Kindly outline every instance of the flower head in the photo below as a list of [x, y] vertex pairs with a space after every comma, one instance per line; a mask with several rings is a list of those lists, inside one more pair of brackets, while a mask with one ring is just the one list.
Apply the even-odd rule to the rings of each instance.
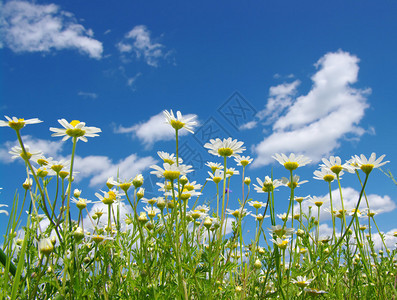
[[8, 152], [13, 156], [10, 158], [15, 159], [19, 157], [23, 158], [25, 160], [31, 160], [29, 159], [35, 160], [39, 158], [41, 156], [42, 152], [40, 151], [30, 151], [30, 147], [28, 145], [24, 145], [24, 146], [26, 153], [27, 154], [25, 154], [20, 146], [16, 146], [12, 147], [10, 151]]
[[[176, 163], [176, 158], [174, 154], [170, 154], [166, 152], [160, 151], [157, 152], [157, 153], [159, 157], [163, 160], [164, 163], [167, 163], [171, 165], [175, 163]], [[183, 163], [183, 162], [182, 158], [178, 158], [178, 162], [179, 164]]]
[[275, 159], [281, 164], [288, 170], [292, 171], [296, 169], [301, 166], [303, 166], [311, 162], [311, 160], [303, 155], [296, 156], [294, 153], [291, 153], [288, 158], [284, 153], [280, 154], [276, 153], [273, 157]]
[[14, 117], [11, 118], [7, 116], [4, 117], [8, 120], [6, 121], [0, 120], [0, 127], [3, 127], [8, 126], [13, 129], [18, 131], [24, 127], [26, 125], [31, 124], [35, 124], [43, 122], [37, 118], [29, 119], [26, 120], [22, 118], [18, 118]]
[[284, 250], [286, 249], [288, 244], [290, 240], [291, 239], [281, 239], [278, 237], [277, 236], [276, 240], [272, 239], [271, 240], [273, 243], [277, 245], [280, 249]]
[[176, 118], [172, 110], [169, 112], [167, 110], [163, 111], [164, 114], [166, 119], [166, 123], [170, 124], [175, 130], [179, 130], [183, 128], [184, 128], [191, 133], [194, 133], [193, 128], [193, 126], [197, 125], [197, 122], [193, 120], [196, 118], [196, 114], [192, 117], [188, 118], [184, 118], [179, 110], [178, 112], [177, 110], [177, 114]]
[[49, 131], [56, 132], [50, 136], [63, 136], [62, 141], [65, 141], [71, 137], [76, 138], [85, 142], [87, 142], [87, 137], [94, 137], [99, 135], [97, 133], [101, 132], [101, 129], [96, 127], [88, 127], [84, 125], [87, 123], [74, 120], [69, 123], [64, 119], [57, 120], [64, 128], [58, 129], [60, 128], [55, 128], [51, 127]]
[[236, 161], [238, 166], [242, 166], [244, 167], [251, 163], [253, 160], [253, 159], [249, 157], [251, 156], [238, 156], [235, 158], [235, 162]]
[[210, 142], [205, 144], [204, 147], [208, 149], [209, 149], [208, 152], [214, 155], [221, 157], [227, 157], [232, 156], [236, 157], [246, 149], [242, 146], [244, 143], [240, 141], [240, 142], [229, 137], [228, 139], [224, 139], [222, 140], [218, 138], [214, 140], [215, 139], [211, 139]]
[[[219, 169], [218, 169], [214, 171], [216, 172], [214, 173], [209, 172], [207, 173], [211, 176], [208, 178], [207, 179], [208, 181], [212, 181], [216, 183], [219, 183], [222, 179], [223, 181], [224, 176], [224, 172]], [[231, 175], [227, 174], [226, 173], [226, 177], [228, 177]]]
[[313, 280], [314, 279], [307, 279], [306, 276], [297, 276], [296, 281], [295, 279], [291, 279], [291, 282], [301, 288], [304, 288], [310, 284]]
[[174, 164], [171, 165], [167, 163], [164, 163], [162, 168], [156, 165], [152, 165], [150, 168], [155, 169], [149, 173], [154, 174], [159, 178], [164, 178], [170, 180], [175, 180], [179, 178], [181, 176], [193, 171], [193, 170], [190, 169], [193, 168], [189, 165], [182, 165], [176, 166], [178, 165]]
[[360, 156], [355, 155], [352, 159], [351, 162], [359, 168], [366, 174], [368, 175], [374, 168], [378, 168], [384, 165], [390, 161], [386, 161], [382, 162], [382, 161], [385, 156], [386, 155], [381, 155], [377, 160], [376, 158], [376, 154], [374, 153], [373, 152], [368, 160], [362, 153]]
[[342, 170], [349, 171], [347, 172], [354, 173], [354, 168], [349, 164], [348, 163], [342, 164], [341, 160], [339, 156], [330, 156], [329, 160], [325, 158], [322, 159], [323, 164], [320, 165], [321, 168], [323, 168], [327, 169], [337, 175], [341, 175], [343, 174]]
[[222, 164], [221, 163], [207, 162], [206, 165], [207, 166], [211, 168], [212, 173], [213, 173], [218, 169], [222, 170], [224, 168]]
[[283, 184], [280, 180], [274, 179], [276, 180], [272, 180], [269, 176], [266, 176], [264, 181], [263, 181], [257, 177], [257, 181], [259, 185], [259, 186], [255, 184], [254, 185], [255, 190], [259, 193], [271, 192], [273, 191], [279, 186], [283, 185]]
[[291, 184], [290, 179], [288, 179], [285, 177], [282, 178], [281, 181], [284, 185], [286, 185], [291, 188], [295, 188], [300, 186], [300, 185], [308, 182], [307, 180], [299, 181], [300, 177], [298, 175], [294, 175], [293, 178], [292, 182]]
[[[320, 168], [322, 169], [314, 171], [314, 175], [316, 175], [312, 178], [319, 180], [323, 180], [327, 182], [331, 182], [335, 180], [336, 178], [335, 173], [328, 168], [322, 167]], [[343, 173], [343, 171], [341, 171], [340, 174], [341, 176]]]

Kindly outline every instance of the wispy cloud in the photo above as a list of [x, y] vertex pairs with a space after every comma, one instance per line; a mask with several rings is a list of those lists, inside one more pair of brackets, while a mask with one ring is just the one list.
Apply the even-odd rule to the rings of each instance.
[[137, 25], [130, 31], [125, 35], [123, 40], [116, 45], [121, 54], [125, 55], [126, 54], [135, 53], [136, 58], [138, 59], [142, 58], [147, 64], [153, 67], [158, 67], [160, 60], [166, 59], [173, 51], [167, 51], [165, 46], [153, 40], [150, 32], [145, 25]]
[[63, 11], [57, 5], [53, 4], [42, 5], [23, 1], [17, 1], [13, 0], [0, 5], [2, 13], [0, 25], [3, 44], [15, 52], [49, 52], [52, 50], [75, 49], [93, 58], [100, 59], [102, 56], [103, 48], [102, 43], [93, 38], [93, 32], [77, 22], [73, 15], [69, 12]]
[[313, 85], [308, 94], [293, 99], [300, 81], [296, 80], [291, 83], [286, 83], [270, 88], [270, 96], [265, 109], [258, 114], [259, 119], [269, 115], [273, 121], [271, 134], [263, 139], [260, 143], [252, 148], [257, 155], [254, 166], [266, 165], [272, 162], [271, 156], [278, 152], [294, 152], [307, 155], [315, 161], [339, 147], [341, 139], [348, 135], [352, 135], [358, 137], [365, 133], [364, 129], [358, 126], [368, 105], [366, 100], [370, 90], [356, 89], [350, 86], [357, 81], [359, 68], [358, 64], [359, 58], [347, 52], [337, 51], [323, 56], [315, 65], [318, 70], [312, 77]]
[[[128, 127], [119, 126], [114, 129], [114, 133], [122, 133], [126, 134], [131, 133], [133, 137], [138, 138], [144, 144], [147, 149], [151, 148], [155, 142], [171, 140], [175, 138], [175, 130], [170, 126], [165, 123], [165, 118], [163, 112], [160, 113], [149, 118], [146, 122], [142, 122]], [[181, 130], [179, 135], [185, 135], [189, 133], [185, 130]], [[188, 118], [196, 116], [192, 114], [188, 114], [183, 116]]]
[[90, 92], [86, 92], [80, 91], [78, 92], [78, 96], [80, 96], [84, 98], [88, 98], [95, 99], [98, 97], [98, 94]]

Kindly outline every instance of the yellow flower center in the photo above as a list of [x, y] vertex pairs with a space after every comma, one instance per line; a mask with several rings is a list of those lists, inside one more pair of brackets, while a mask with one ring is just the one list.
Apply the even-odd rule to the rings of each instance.
[[324, 176], [323, 179], [324, 181], [328, 182], [332, 182], [334, 180], [334, 176], [330, 174], [328, 174]]
[[261, 208], [262, 206], [262, 204], [256, 201], [255, 200], [252, 204], [253, 207], [257, 209]]
[[372, 164], [366, 164], [364, 165], [363, 165], [360, 167], [363, 172], [368, 175], [372, 170], [374, 167], [374, 165]]
[[85, 199], [80, 198], [78, 202], [76, 204], [77, 208], [81, 210], [85, 208], [87, 206], [86, 201]]
[[249, 163], [249, 161], [247, 160], [241, 160], [240, 163], [242, 166], [247, 166]]
[[66, 132], [66, 134], [72, 137], [80, 137], [85, 135], [85, 131], [81, 129], [67, 129]]
[[188, 190], [186, 191], [190, 191], [194, 190], [194, 186], [190, 184], [188, 184], [184, 186], [184, 189]]
[[60, 170], [59, 175], [62, 179], [66, 178], [69, 174], [69, 172], [65, 171], [61, 171]]
[[239, 210], [236, 210], [232, 212], [232, 215], [237, 218], [240, 214]]
[[194, 220], [195, 218], [195, 220], [199, 218], [201, 216], [201, 212], [196, 210], [194, 211], [193, 211], [191, 215]]
[[174, 164], [174, 161], [170, 159], [165, 159], [163, 160], [165, 164], [166, 163], [167, 163], [171, 165]]
[[40, 167], [37, 171], [37, 176], [42, 177], [42, 178], [48, 175], [48, 171], [46, 169], [42, 169]]
[[116, 194], [112, 191], [110, 190], [108, 193], [110, 199], [115, 200], [116, 200]]
[[25, 153], [27, 154], [21, 153], [20, 155], [25, 161], [30, 159], [32, 156], [32, 154], [28, 152]]
[[170, 123], [173, 128], [177, 130], [178, 130], [183, 128], [185, 124], [182, 122], [178, 120], [171, 120]]
[[18, 121], [17, 122], [11, 121], [9, 121], [9, 127], [10, 127], [15, 130], [19, 130], [23, 128], [25, 125], [24, 119], [22, 118], [23, 119], [18, 119]]
[[93, 237], [92, 235], [92, 240], [98, 244], [99, 243], [103, 241], [104, 239], [104, 237], [99, 235], [94, 235]]
[[77, 127], [75, 126], [81, 122], [77, 120], [74, 120], [70, 122], [70, 126], [71, 124], [73, 127]]
[[296, 197], [295, 199], [298, 203], [302, 203], [304, 199], [303, 197]]
[[131, 187], [131, 183], [127, 182], [129, 183], [122, 183], [118, 186], [123, 190], [126, 191]]
[[37, 163], [42, 166], [48, 165], [48, 161], [44, 159], [39, 159], [38, 158]]
[[301, 288], [303, 288], [307, 286], [308, 285], [307, 282], [303, 281], [299, 281], [295, 283], [297, 284], [296, 285]]
[[218, 150], [218, 154], [221, 156], [226, 157], [231, 156], [233, 154], [233, 150], [230, 148], [219, 148]]
[[178, 179], [180, 175], [180, 171], [169, 171], [168, 170], [164, 171], [164, 174], [163, 174], [166, 179], [170, 180], [174, 180]]
[[288, 170], [292, 171], [298, 168], [299, 166], [299, 165], [297, 162], [293, 162], [289, 161], [284, 163], [284, 167]]
[[278, 245], [279, 248], [284, 250], [285, 249], [286, 249], [288, 242], [288, 240], [285, 240], [283, 241], [279, 244]]
[[213, 181], [216, 183], [218, 183], [223, 179], [220, 177], [213, 177]]
[[58, 173], [63, 169], [63, 165], [53, 165], [52, 164], [51, 169], [57, 173]]
[[321, 207], [323, 204], [323, 202], [319, 201], [317, 201], [313, 203], [318, 207]]
[[330, 169], [333, 173], [338, 174], [343, 170], [343, 167], [340, 165], [335, 165], [330, 168]]

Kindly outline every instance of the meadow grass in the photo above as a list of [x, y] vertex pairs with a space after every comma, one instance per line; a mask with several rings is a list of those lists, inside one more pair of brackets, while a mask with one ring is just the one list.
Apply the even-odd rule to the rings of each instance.
[[[12, 118], [0, 122], [0, 126], [14, 128], [20, 145], [9, 152], [16, 158], [25, 160], [27, 178], [20, 193], [15, 194], [0, 254], [0, 299], [262, 299], [269, 298], [292, 299], [306, 299], [313, 297], [328, 299], [394, 299], [396, 295], [396, 250], [386, 248], [385, 237], [376, 224], [376, 212], [370, 209], [365, 189], [373, 170], [385, 164], [383, 158], [356, 156], [343, 164], [338, 156], [324, 159], [320, 169], [314, 173], [316, 178], [329, 184], [329, 197], [295, 197], [295, 189], [303, 183], [296, 174], [296, 170], [311, 162], [304, 156], [275, 154], [274, 158], [285, 167], [287, 177], [279, 180], [270, 175], [256, 180], [258, 184], [252, 184], [245, 168], [253, 159], [240, 155], [245, 149], [242, 142], [231, 139], [215, 139], [203, 146], [219, 161], [206, 163], [211, 169], [207, 180], [201, 184], [188, 180], [192, 167], [184, 164], [178, 153], [179, 130], [193, 131], [194, 119], [184, 119], [182, 114], [165, 111], [166, 125], [175, 129], [176, 145], [174, 154], [158, 152], [164, 164], [152, 167], [152, 174], [157, 175], [160, 189], [158, 197], [146, 199], [142, 186], [145, 179], [139, 174], [132, 179], [111, 178], [106, 182], [107, 190], [96, 193], [97, 202], [102, 202], [107, 209], [91, 212], [88, 208], [93, 202], [82, 197], [81, 191], [74, 188], [74, 160], [78, 141], [97, 136], [101, 129], [85, 126], [84, 122], [60, 120], [61, 129], [51, 128], [55, 136], [72, 139], [73, 147], [70, 161], [53, 161], [37, 153], [32, 153], [23, 142], [20, 132], [25, 126], [41, 122], [38, 118], [28, 120]], [[360, 183], [361, 190], [354, 208], [345, 208], [340, 177], [345, 172], [352, 173]], [[332, 235], [320, 237], [320, 207], [329, 202], [332, 222]], [[277, 188], [283, 186], [290, 189], [288, 212], [278, 218], [276, 214]], [[206, 186], [216, 185], [216, 206], [198, 205]], [[255, 234], [251, 240], [244, 239], [242, 227], [248, 215], [255, 216], [246, 222], [255, 222]], [[228, 192], [231, 180], [241, 182], [241, 196], [234, 198]], [[331, 183], [338, 184], [341, 204], [332, 200]], [[376, 251], [373, 239], [375, 229], [382, 241], [382, 250]], [[238, 170], [227, 167], [232, 159], [242, 168]], [[252, 193], [261, 193], [263, 202], [252, 200]], [[310, 209], [306, 212], [302, 207], [303, 201], [311, 201]], [[241, 205], [237, 210], [228, 209], [232, 201]], [[130, 206], [131, 213], [123, 216], [124, 205]], [[76, 205], [79, 213], [72, 215], [71, 205]], [[144, 210], [140, 209], [142, 201], [147, 204]], [[366, 206], [365, 210], [358, 210], [363, 202]], [[248, 207], [256, 212], [248, 212]], [[395, 180], [389, 171], [388, 176]]]

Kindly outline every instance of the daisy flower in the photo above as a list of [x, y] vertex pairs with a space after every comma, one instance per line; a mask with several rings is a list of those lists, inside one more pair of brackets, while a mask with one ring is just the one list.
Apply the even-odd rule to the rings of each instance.
[[183, 128], [184, 128], [191, 133], [194, 133], [193, 128], [197, 123], [197, 122], [193, 120], [196, 118], [196, 115], [191, 116], [193, 117], [188, 118], [184, 118], [179, 110], [178, 112], [177, 110], [177, 114], [176, 118], [172, 110], [169, 112], [166, 110], [162, 112], [164, 113], [166, 119], [166, 123], [170, 124], [175, 130], [179, 130]]
[[[207, 178], [208, 181], [212, 181], [216, 183], [219, 183], [222, 179], [223, 181], [224, 176], [224, 172], [219, 169], [217, 169], [214, 174], [210, 172], [207, 173], [210, 175], [210, 178]], [[227, 178], [231, 175], [227, 174], [226, 173], [226, 178]]]
[[104, 194], [102, 195], [98, 193], [95, 193], [95, 196], [99, 198], [100, 201], [106, 205], [108, 205], [112, 204], [116, 201], [121, 201], [120, 193], [116, 190], [109, 190], [108, 192], [102, 191], [100, 191]]
[[275, 159], [288, 170], [292, 171], [296, 169], [301, 166], [303, 166], [311, 162], [311, 160], [303, 155], [296, 156], [294, 153], [291, 153], [288, 158], [285, 154], [279, 154], [277, 153], [271, 157]]
[[81, 122], [77, 120], [73, 120], [73, 121], [69, 123], [64, 119], [57, 120], [64, 128], [58, 129], [60, 128], [55, 128], [51, 127], [49, 131], [56, 132], [50, 136], [63, 136], [62, 141], [65, 141], [71, 137], [76, 138], [85, 142], [87, 142], [87, 137], [94, 137], [99, 135], [97, 133], [101, 132], [101, 129], [96, 127], [87, 127], [85, 122]]
[[58, 161], [52, 160], [50, 164], [50, 167], [55, 173], [59, 174], [63, 169], [69, 169], [70, 167], [70, 161], [64, 160], [62, 159]]
[[238, 209], [233, 210], [231, 209], [226, 209], [226, 213], [235, 217], [235, 218], [244, 217], [248, 214], [252, 214], [246, 209], [240, 208]]
[[329, 198], [327, 197], [321, 197], [311, 196], [309, 200], [308, 201], [313, 204], [317, 206], [317, 207], [321, 207], [323, 204], [329, 202]]
[[291, 183], [286, 177], [283, 177], [281, 180], [282, 184], [286, 185], [291, 188], [291, 186], [294, 188], [299, 187], [300, 185], [308, 182], [307, 180], [299, 181], [300, 177], [297, 175], [293, 175], [292, 186]]
[[200, 211], [202, 210], [194, 209], [196, 210], [192, 210], [188, 212], [188, 215], [192, 217], [195, 220], [199, 219], [202, 220], [204, 219], [209, 215], [205, 212]]
[[235, 161], [236, 161], [238, 166], [244, 166], [244, 167], [251, 163], [253, 160], [253, 159], [249, 157], [251, 156], [237, 156], [236, 158], [235, 156]]
[[207, 162], [205, 165], [211, 168], [212, 173], [213, 173], [218, 169], [222, 170], [224, 168], [222, 164], [221, 163]]
[[204, 147], [207, 148], [209, 153], [220, 157], [227, 157], [232, 156], [237, 157], [241, 153], [247, 149], [241, 145], [245, 144], [241, 141], [233, 140], [229, 137], [228, 139], [224, 139], [222, 140], [218, 138], [214, 140], [215, 139], [211, 139], [210, 142], [205, 144]]
[[159, 209], [155, 207], [149, 206], [147, 206], [143, 208], [147, 213], [150, 219], [153, 219], [156, 215], [161, 213], [160, 209]]
[[271, 226], [271, 228], [268, 228], [272, 235], [275, 234], [280, 237], [287, 236], [285, 235], [290, 235], [290, 236], [294, 234], [295, 230], [294, 228], [288, 228], [284, 227], [284, 229], [282, 225], [274, 225], [276, 226]]
[[23, 188], [27, 190], [27, 189], [31, 188], [31, 187], [33, 184], [33, 179], [31, 178], [26, 178], [23, 184], [22, 183]]
[[234, 175], [239, 175], [239, 171], [237, 170], [234, 169], [236, 168], [227, 168], [226, 173], [226, 174], [231, 176]]
[[197, 182], [195, 181], [191, 182], [189, 182], [184, 185], [184, 189], [187, 189], [189, 191], [201, 189], [202, 185], [201, 184], [197, 184]]
[[258, 178], [256, 178], [259, 185], [253, 184], [255, 189], [258, 193], [272, 192], [273, 191], [279, 186], [283, 185], [282, 181], [278, 180], [277, 179], [273, 180], [268, 176], [266, 176], [264, 181], [263, 181], [257, 177]]
[[278, 237], [277, 236], [276, 240], [272, 239], [271, 240], [273, 243], [277, 245], [280, 249], [284, 250], [286, 249], [288, 244], [290, 241], [290, 239], [281, 239]]
[[386, 161], [382, 162], [382, 161], [385, 156], [386, 155], [381, 155], [377, 160], [376, 158], [376, 154], [374, 153], [373, 152], [368, 160], [362, 153], [360, 156], [354, 155], [356, 156], [352, 157], [351, 162], [359, 168], [366, 174], [368, 175], [374, 168], [378, 168], [384, 165], [390, 161]]
[[153, 165], [149, 167], [155, 170], [150, 172], [151, 174], [155, 174], [158, 178], [164, 178], [172, 181], [177, 179], [181, 176], [193, 171], [191, 168], [193, 167], [189, 165], [182, 165], [176, 166], [178, 165], [174, 164], [171, 165], [167, 163], [164, 163], [162, 168], [156, 165]]
[[256, 209], [259, 209], [265, 206], [266, 206], [266, 204], [262, 202], [256, 201], [252, 201], [248, 202], [248, 204]]
[[[335, 180], [336, 178], [335, 173], [328, 168], [324, 167], [320, 167], [322, 168], [319, 170], [314, 171], [314, 176], [313, 178], [317, 180], [323, 180], [327, 182], [331, 182]], [[341, 175], [343, 174], [343, 171], [342, 171], [338, 174]]]
[[18, 118], [14, 117], [11, 118], [7, 116], [4, 117], [8, 120], [7, 121], [1, 120], [0, 121], [0, 127], [3, 127], [8, 126], [13, 129], [18, 131], [18, 130], [22, 129], [25, 125], [41, 123], [42, 121], [37, 118], [29, 119], [26, 120], [22, 118]]
[[301, 288], [304, 288], [310, 284], [313, 280], [314, 279], [307, 279], [306, 276], [297, 276], [296, 281], [295, 279], [291, 279], [291, 282]]
[[8, 152], [13, 156], [10, 158], [15, 159], [21, 156], [25, 161], [25, 159], [29, 160], [31, 159], [35, 161], [36, 160], [42, 155], [42, 152], [40, 151], [30, 152], [30, 148], [28, 145], [24, 145], [24, 146], [26, 153], [26, 158], [21, 147], [20, 146], [16, 146], [12, 147], [10, 151]]
[[[164, 163], [167, 163], [171, 165], [175, 163], [176, 163], [176, 158], [174, 154], [170, 154], [166, 152], [160, 151], [157, 152], [157, 153], [159, 157], [163, 160]], [[178, 158], [178, 163], [180, 164], [184, 163], [183, 162], [182, 158]]]
[[323, 164], [320, 165], [321, 168], [325, 168], [328, 169], [335, 174], [339, 175], [342, 171], [343, 170], [347, 171], [350, 173], [354, 173], [354, 168], [348, 163], [342, 164], [341, 160], [339, 156], [330, 156], [329, 160], [325, 158], [322, 159]]
[[47, 166], [51, 164], [53, 160], [53, 158], [51, 157], [47, 158], [43, 155], [39, 155], [41, 156], [39, 157], [35, 160], [34, 161], [41, 166]]
[[[281, 214], [277, 214], [277, 217], [283, 221], [287, 220], [287, 214], [285, 213]], [[291, 220], [292, 218], [293, 217], [289, 215], [288, 218], [288, 220]]]

